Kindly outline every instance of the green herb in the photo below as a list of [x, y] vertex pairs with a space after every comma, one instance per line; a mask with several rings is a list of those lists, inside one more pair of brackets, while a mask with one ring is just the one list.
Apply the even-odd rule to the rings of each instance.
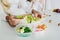
[[32, 32], [30, 28], [28, 27], [27, 26], [24, 30], [24, 33], [27, 33]]

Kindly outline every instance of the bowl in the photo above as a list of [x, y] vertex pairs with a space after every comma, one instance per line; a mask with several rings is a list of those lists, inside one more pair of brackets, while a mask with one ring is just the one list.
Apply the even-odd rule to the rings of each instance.
[[[19, 25], [15, 28], [16, 34], [20, 37], [28, 37], [32, 35], [32, 31], [30, 27], [30, 32], [26, 32], [26, 29], [22, 29], [25, 28], [28, 27], [29, 29], [29, 27], [25, 25], [26, 26]], [[21, 30], [20, 28], [22, 27], [22, 28]]]

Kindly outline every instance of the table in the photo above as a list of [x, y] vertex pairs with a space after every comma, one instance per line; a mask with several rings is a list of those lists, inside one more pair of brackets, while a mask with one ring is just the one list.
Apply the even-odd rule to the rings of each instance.
[[[60, 27], [58, 27], [58, 23], [60, 23], [60, 14], [54, 13], [50, 11], [45, 11], [46, 14], [51, 15], [50, 18], [48, 15], [43, 22], [44, 23], [47, 25], [47, 29], [45, 31], [38, 33], [33, 34], [33, 36], [29, 37], [21, 37], [17, 36], [14, 30], [14, 28], [11, 28], [8, 24], [8, 22], [7, 24], [4, 17], [7, 15], [5, 15], [3, 10], [1, 6], [0, 5], [1, 10], [0, 8], [0, 40], [60, 40]], [[49, 23], [49, 20], [53, 20], [53, 23]], [[56, 5], [57, 5], [57, 4], [56, 3]]]

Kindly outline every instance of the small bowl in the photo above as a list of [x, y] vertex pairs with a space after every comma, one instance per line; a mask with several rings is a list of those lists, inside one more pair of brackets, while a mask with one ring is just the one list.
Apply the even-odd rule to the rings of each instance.
[[[32, 35], [32, 32], [25, 33], [21, 33], [16, 31], [17, 28], [20, 28], [22, 25], [18, 25], [15, 29], [16, 34], [20, 37], [28, 37]], [[19, 26], [20, 26], [20, 27], [19, 27]]]

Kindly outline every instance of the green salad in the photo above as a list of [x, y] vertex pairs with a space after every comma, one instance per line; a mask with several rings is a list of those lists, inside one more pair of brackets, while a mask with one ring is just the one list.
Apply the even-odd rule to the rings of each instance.
[[26, 19], [27, 22], [30, 23], [33, 21], [37, 21], [41, 19], [37, 17], [33, 17], [32, 15], [28, 15]]
[[18, 28], [15, 30], [19, 33], [28, 33], [32, 32], [30, 28], [26, 26], [23, 26]]

